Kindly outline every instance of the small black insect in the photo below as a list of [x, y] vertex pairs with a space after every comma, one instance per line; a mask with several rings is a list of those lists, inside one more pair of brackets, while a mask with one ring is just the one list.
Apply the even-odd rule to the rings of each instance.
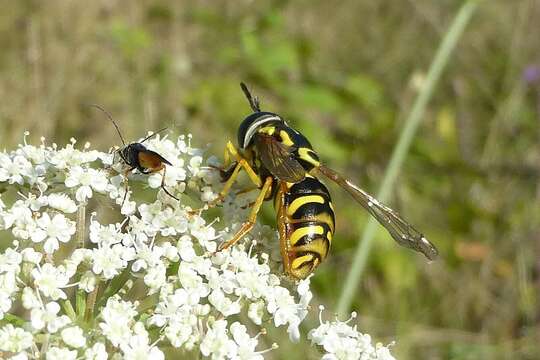
[[180, 200], [173, 195], [165, 188], [164, 184], [166, 172], [166, 165], [173, 166], [169, 161], [159, 154], [146, 148], [143, 143], [166, 129], [166, 127], [148, 136], [141, 141], [128, 144], [127, 145], [118, 126], [110, 114], [102, 107], [94, 104], [90, 106], [97, 108], [107, 116], [114, 126], [123, 144], [122, 148], [116, 150], [115, 154], [118, 153], [122, 160], [129, 168], [125, 170], [124, 175], [126, 189], [122, 203], [125, 201], [128, 189], [127, 176], [132, 170], [136, 169], [143, 174], [149, 174], [158, 172], [163, 170], [161, 187], [167, 195], [177, 200]]

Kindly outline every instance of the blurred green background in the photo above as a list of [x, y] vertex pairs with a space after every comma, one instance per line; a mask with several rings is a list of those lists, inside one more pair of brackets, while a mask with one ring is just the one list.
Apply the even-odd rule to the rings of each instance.
[[[3, 1], [0, 22], [0, 145], [9, 150], [22, 141], [23, 130], [31, 131], [30, 142], [39, 143], [40, 135], [63, 145], [71, 136], [105, 151], [120, 141], [108, 120], [86, 104], [98, 103], [112, 113], [129, 140], [166, 125], [176, 134], [192, 132], [196, 147], [211, 143], [210, 150], [220, 157], [227, 138], [236, 139], [236, 127], [250, 110], [237, 84], [243, 79], [261, 99], [263, 109], [278, 112], [307, 136], [326, 163], [344, 173], [370, 192], [376, 192], [407, 114], [425, 78], [425, 72], [461, 1], [437, 0], [251, 1]], [[398, 341], [393, 351], [399, 359], [540, 359], [540, 205], [540, 44], [538, 31], [540, 4], [538, 0], [483, 0], [458, 45], [432, 99], [399, 178], [391, 203], [439, 247], [441, 260], [427, 265], [423, 257], [397, 246], [381, 228], [353, 304], [359, 328], [383, 342]], [[337, 215], [337, 230], [331, 256], [314, 277], [315, 303], [324, 303], [333, 312], [358, 239], [367, 218], [366, 213], [338, 188], [330, 184]], [[281, 346], [269, 358], [303, 358], [306, 353], [315, 355], [306, 342], [293, 346], [270, 333]], [[274, 214], [270, 203], [264, 209], [263, 220], [272, 223]], [[317, 325], [315, 306], [311, 325]]]

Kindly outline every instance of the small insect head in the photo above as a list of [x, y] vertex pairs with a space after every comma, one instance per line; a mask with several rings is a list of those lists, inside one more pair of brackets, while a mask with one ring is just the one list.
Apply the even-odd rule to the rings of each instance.
[[253, 111], [253, 113], [246, 117], [242, 122], [239, 127], [237, 135], [238, 137], [238, 144], [240, 148], [245, 149], [252, 144], [252, 140], [258, 129], [262, 127], [274, 124], [284, 123], [284, 120], [278, 115], [274, 113], [261, 111], [259, 101], [257, 97], [253, 97], [246, 85], [242, 82], [240, 85], [245, 95], [248, 100]]

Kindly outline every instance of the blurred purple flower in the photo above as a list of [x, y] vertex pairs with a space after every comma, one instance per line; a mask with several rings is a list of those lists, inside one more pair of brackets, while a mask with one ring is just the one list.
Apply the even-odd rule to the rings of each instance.
[[524, 70], [523, 74], [523, 78], [525, 82], [529, 85], [533, 85], [537, 84], [540, 80], [540, 66], [538, 65], [530, 65]]

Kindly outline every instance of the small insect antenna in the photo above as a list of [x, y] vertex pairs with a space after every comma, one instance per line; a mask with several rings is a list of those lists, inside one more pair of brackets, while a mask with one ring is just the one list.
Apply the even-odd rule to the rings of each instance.
[[142, 143], [148, 140], [162, 132], [168, 129], [166, 128], [168, 127], [165, 127], [157, 131], [156, 132], [149, 135], [140, 142], [141, 143]]
[[246, 84], [242, 82], [240, 84], [241, 88], [249, 102], [251, 107], [254, 112], [260, 112], [260, 105], [258, 97], [254, 96], [252, 96]]
[[126, 143], [117, 124], [116, 123], [109, 112], [99, 105], [95, 104], [90, 104], [89, 106], [97, 109], [104, 113], [113, 124], [124, 146], [126, 146]]

